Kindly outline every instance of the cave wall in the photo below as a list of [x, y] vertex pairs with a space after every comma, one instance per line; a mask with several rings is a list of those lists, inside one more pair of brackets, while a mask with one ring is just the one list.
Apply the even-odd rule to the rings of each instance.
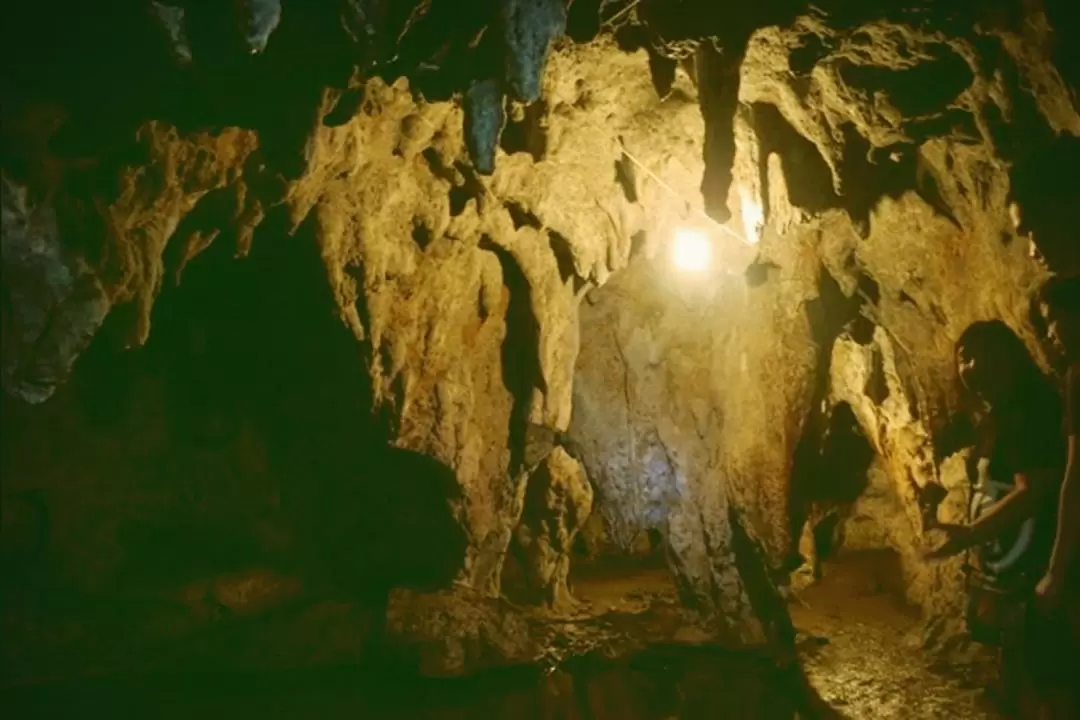
[[[909, 598], [925, 610], [927, 642], [955, 636], [960, 590], [960, 561], [926, 565], [919, 556], [924, 543], [917, 491], [936, 481], [951, 491], [939, 514], [944, 521], [963, 518], [967, 488], [961, 455], [941, 451], [948, 422], [959, 411], [953, 353], [956, 339], [973, 321], [1000, 318], [1016, 332], [1045, 366], [1045, 354], [1030, 312], [1033, 293], [1050, 271], [1073, 272], [1078, 248], [1068, 235], [1067, 202], [1058, 182], [1075, 187], [1075, 171], [1066, 170], [1078, 130], [1076, 96], [1049, 61], [1046, 18], [1036, 11], [1017, 33], [999, 18], [983, 19], [973, 31], [945, 25], [875, 21], [827, 27], [811, 16], [797, 20], [791, 28], [761, 30], [752, 36], [743, 66], [740, 100], [751, 106], [758, 157], [748, 151], [743, 157], [758, 171], [768, 220], [761, 246], [762, 258], [791, 267], [791, 236], [818, 232], [816, 255], [829, 277], [856, 310], [828, 341], [819, 362], [818, 399], [826, 406], [849, 402], [879, 457], [870, 489], [853, 511], [852, 523], [869, 520], [875, 529], [848, 527], [854, 546], [890, 546], [902, 555]], [[1019, 167], [1040, 162], [1047, 148], [1058, 148], [1060, 164], [1042, 165], [1047, 192], [1058, 198], [1054, 209], [1040, 212], [1040, 227], [1030, 237], [1016, 233], [1009, 219], [1009, 202], [1026, 204]], [[800, 185], [830, 178], [834, 187], [811, 195]], [[788, 401], [781, 412], [805, 412], [804, 407]], [[779, 112], [761, 113], [762, 104]]]
[[[706, 615], [715, 615], [722, 631], [743, 642], [762, 642], [766, 630], [757, 614], [753, 592], [774, 593], [760, 556], [739, 546], [733, 525], [750, 523], [739, 515], [745, 511], [752, 520], [762, 520], [758, 505], [738, 503], [722, 467], [725, 415], [722, 359], [724, 338], [701, 331], [702, 327], [722, 327], [741, 278], [728, 278], [729, 288], [710, 287], [713, 277], [680, 298], [679, 285], [687, 283], [662, 255], [651, 259], [644, 255], [601, 289], [592, 291], [581, 309], [582, 330], [592, 341], [579, 352], [570, 435], [597, 489], [596, 506], [604, 520], [612, 543], [629, 554], [644, 532], [657, 530], [666, 545], [668, 562], [676, 574], [684, 604]], [[755, 566], [746, 577], [742, 561]]]
[[[1045, 365], [1045, 353], [1031, 315], [1032, 294], [1049, 272], [1075, 271], [1078, 256], [1067, 209], [1075, 199], [1075, 136], [1079, 131], [1075, 94], [1050, 60], [1067, 36], [1053, 32], [1039, 6], [954, 16], [878, 14], [878, 8], [814, 13], [750, 33], [740, 60], [737, 105], [724, 100], [726, 89], [699, 77], [701, 102], [707, 128], [729, 127], [731, 152], [704, 144], [705, 162], [721, 164], [706, 183], [727, 196], [714, 241], [725, 253], [708, 279], [679, 278], [660, 254], [631, 268], [591, 295], [580, 311], [583, 331], [592, 341], [579, 352], [571, 434], [583, 443], [598, 502], [617, 542], [626, 547], [642, 528], [663, 528], [689, 598], [710, 596], [737, 617], [742, 580], [719, 592], [738, 566], [725, 553], [732, 526], [726, 510], [735, 507], [774, 570], [787, 567], [801, 540], [790, 522], [807, 503], [836, 504], [829, 477], [799, 471], [801, 447], [814, 445], [832, 406], [848, 403], [877, 456], [864, 495], [843, 511], [849, 549], [890, 548], [900, 553], [908, 599], [923, 609], [926, 622], [917, 641], [947, 645], [959, 637], [960, 561], [927, 564], [919, 497], [928, 485], [939, 482], [950, 491], [938, 514], [946, 522], [964, 518], [967, 487], [962, 451], [943, 450], [947, 426], [959, 409], [952, 349], [957, 338], [973, 321], [1003, 319]], [[1040, 225], [1031, 236], [1013, 229], [1010, 202], [1038, 209]], [[1027, 167], [1041, 167], [1042, 180], [1027, 193]], [[756, 244], [731, 242], [731, 231]], [[695, 281], [710, 287], [695, 296]]]
[[[513, 128], [527, 148], [500, 154], [496, 172], [482, 183], [469, 164], [460, 107], [416, 100], [405, 82], [368, 81], [357, 117], [342, 126], [318, 128], [306, 144], [304, 173], [285, 183], [248, 131], [185, 134], [158, 122], [139, 129], [149, 157], [121, 171], [120, 198], [102, 192], [77, 164], [62, 166], [62, 184], [34, 200], [34, 178], [6, 172], [5, 218], [56, 215], [63, 223], [5, 228], [5, 282], [11, 298], [8, 392], [35, 405], [5, 397], [5, 424], [22, 428], [4, 436], [5, 506], [29, 528], [11, 547], [42, 577], [27, 590], [66, 594], [74, 601], [45, 613], [9, 605], [8, 626], [23, 633], [8, 660], [34, 646], [41, 664], [22, 666], [30, 675], [52, 671], [48, 660], [66, 649], [75, 666], [108, 643], [110, 625], [80, 614], [79, 602], [125, 608], [152, 639], [215, 631], [226, 620], [299, 606], [305, 623], [318, 623], [329, 598], [362, 599], [336, 648], [355, 655], [379, 607], [379, 588], [457, 578], [455, 633], [445, 633], [445, 605], [432, 609], [422, 596], [396, 594], [390, 625], [414, 643], [433, 642], [440, 672], [458, 672], [486, 653], [524, 660], [536, 653], [519, 621], [467, 609], [498, 593], [501, 566], [525, 499], [525, 479], [552, 447], [551, 432], [568, 429], [579, 332], [577, 307], [584, 293], [625, 267], [634, 248], [655, 255], [684, 212], [668, 190], [640, 179], [632, 192], [615, 167], [625, 149], [692, 198], [700, 171], [701, 120], [687, 76], [663, 103], [650, 83], [645, 53], [626, 54], [603, 41], [560, 49], [549, 62], [540, 111]], [[43, 315], [81, 317], [87, 296], [48, 284], [58, 265], [38, 266], [36, 283], [23, 291], [13, 283], [29, 274], [15, 246], [50, 247], [104, 292], [113, 309], [66, 386], [68, 367], [96, 328], [28, 322]], [[79, 642], [24, 631], [27, 611], [43, 627], [65, 623], [78, 628]], [[103, 216], [109, 222], [82, 236], [63, 228]], [[694, 529], [681, 553], [700, 552], [704, 529]], [[101, 256], [81, 254], [75, 236], [93, 239]], [[454, 645], [479, 625], [483, 641]], [[742, 591], [729, 574], [727, 589], [709, 601]], [[132, 661], [127, 647], [116, 649], [116, 663]], [[756, 624], [748, 604], [742, 605], [742, 621]], [[698, 564], [699, 581], [717, 570]], [[384, 443], [409, 452], [387, 456]], [[99, 428], [101, 413], [118, 418]]]

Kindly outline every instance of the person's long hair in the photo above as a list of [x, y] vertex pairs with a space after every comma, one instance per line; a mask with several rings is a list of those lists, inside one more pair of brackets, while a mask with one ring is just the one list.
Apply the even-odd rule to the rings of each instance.
[[1021, 403], [1038, 407], [1054, 407], [1059, 401], [1054, 385], [1043, 373], [1022, 340], [1001, 320], [975, 322], [963, 332], [954, 347], [954, 364], [961, 348], [965, 349], [979, 365], [994, 369], [984, 374], [984, 378], [996, 378], [1008, 384], [1008, 394], [994, 402], [988, 401], [986, 388], [969, 389], [960, 379], [957, 367], [957, 381], [961, 396], [961, 406], [971, 413], [977, 430], [976, 434], [980, 445], [993, 442], [996, 427], [1001, 417]]

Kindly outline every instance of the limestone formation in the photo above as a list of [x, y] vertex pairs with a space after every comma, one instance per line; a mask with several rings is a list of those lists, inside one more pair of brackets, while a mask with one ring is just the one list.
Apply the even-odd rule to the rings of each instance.
[[546, 603], [558, 609], [574, 604], [569, 583], [569, 571], [574, 540], [592, 511], [593, 492], [583, 467], [560, 447], [556, 447], [529, 479], [525, 493], [522, 517], [516, 532], [516, 539], [523, 557], [531, 586]]

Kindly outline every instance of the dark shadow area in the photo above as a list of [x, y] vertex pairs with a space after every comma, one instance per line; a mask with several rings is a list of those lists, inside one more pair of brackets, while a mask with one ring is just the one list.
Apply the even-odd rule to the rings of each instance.
[[739, 37], [722, 52], [708, 45], [702, 45], [697, 52], [699, 103], [705, 126], [703, 153], [705, 167], [700, 189], [704, 200], [704, 208], [709, 217], [720, 223], [726, 222], [731, 215], [726, 201], [731, 184], [735, 151], [734, 122], [737, 110], [740, 78], [739, 70], [749, 37], [748, 31], [744, 37]]
[[615, 180], [619, 185], [627, 202], [633, 204], [639, 202], [639, 195], [637, 177], [637, 169], [634, 162], [626, 151], [624, 139], [620, 135], [619, 142], [622, 148], [619, 159], [615, 161], [614, 166]]
[[[868, 315], [863, 306], [847, 327], [847, 331], [852, 340], [861, 345], [868, 346], [874, 341], [877, 325]], [[866, 272], [860, 272], [858, 277], [856, 290], [859, 297], [871, 306], [876, 307], [880, 301], [880, 287], [876, 280]]]
[[1066, 133], [1032, 150], [1018, 161], [1011, 173], [1011, 198], [1019, 205], [1021, 222], [1018, 232], [1022, 235], [1030, 235], [1035, 246], [1051, 269], [1064, 274], [1080, 272], [1080, 242], [1075, 227], [1075, 212], [1080, 184], [1080, 139]]
[[[907, 191], [913, 191], [938, 215], [960, 228], [960, 224], [941, 191], [942, 178], [938, 177], [932, 167], [922, 160], [916, 144], [899, 143], [883, 148], [873, 148], [852, 124], [842, 126], [846, 149], [838, 168], [843, 191], [840, 203], [848, 211], [859, 234], [865, 239], [869, 234], [871, 214], [882, 197], [899, 198]], [[969, 120], [970, 115], [962, 114]]]
[[841, 129], [845, 139], [845, 151], [838, 168], [842, 186], [842, 205], [849, 213], [860, 235], [865, 238], [869, 235], [871, 214], [880, 199], [885, 196], [896, 198], [906, 191], [916, 189], [917, 155], [916, 148], [904, 144], [882, 149], [872, 149], [870, 144], [852, 124], [844, 124]]
[[875, 451], [863, 432], [851, 406], [842, 401], [831, 408], [827, 430], [821, 444], [820, 461], [820, 471], [829, 478], [827, 484], [822, 484], [818, 498], [837, 503], [852, 503], [867, 489], [867, 473], [875, 456]]
[[828, 394], [832, 349], [838, 337], [858, 314], [867, 300], [857, 293], [849, 299], [828, 271], [823, 266], [820, 272], [819, 297], [806, 305], [805, 312], [819, 350], [814, 394], [803, 430], [794, 452], [788, 490], [789, 534], [789, 550], [785, 568], [793, 572], [806, 561], [799, 552], [799, 544], [805, 525], [815, 513], [814, 507], [821, 502], [837, 502], [835, 487], [821, 488], [825, 476], [829, 483], [846, 483], [844, 478], [833, 478], [834, 469], [828, 467], [838, 461], [835, 449], [857, 453], [851, 460], [861, 463], [863, 456], [862, 446], [852, 435], [863, 438], [849, 406], [845, 404], [832, 408], [824, 408]]
[[779, 265], [769, 260], [759, 257], [755, 261], [748, 266], [744, 274], [747, 285], [752, 288], [760, 287], [767, 282], [771, 271], [780, 269]]
[[605, 12], [609, 14], [613, 12], [610, 8], [611, 4], [605, 0], [576, 0], [568, 7], [566, 35], [576, 42], [588, 42], [595, 38], [601, 29], [602, 19], [601, 15]]
[[[837, 205], [838, 199], [833, 188], [832, 173], [816, 146], [796, 131], [773, 104], [756, 103], [751, 106], [750, 118], [760, 144], [759, 153], [759, 170], [761, 178], [767, 178], [767, 165], [769, 154], [776, 153], [781, 158], [789, 201], [795, 206], [814, 214]], [[765, 190], [761, 193], [765, 203], [765, 216], [769, 217], [770, 209], [767, 205], [769, 193]]]
[[974, 73], [966, 61], [945, 44], [924, 46], [923, 50], [935, 56], [933, 60], [928, 60], [902, 70], [877, 66], [866, 65], [842, 64], [839, 69], [841, 79], [849, 86], [884, 92], [890, 103], [906, 117], [916, 117], [940, 111], [970, 85], [974, 79]]
[[976, 145], [983, 143], [983, 139], [974, 115], [966, 109], [958, 108], [943, 108], [939, 112], [929, 116], [910, 120], [905, 123], [905, 129], [907, 134], [916, 145], [937, 137], [947, 137], [957, 144]]
[[756, 610], [764, 625], [770, 643], [777, 647], [794, 649], [795, 643], [795, 631], [785, 602], [768, 573], [766, 563], [758, 544], [751, 537], [739, 513], [733, 506], [728, 513], [728, 520], [732, 531], [731, 545], [739, 575], [750, 601], [750, 605]]
[[996, 151], [1000, 157], [1015, 161], [1054, 140], [1056, 133], [1046, 120], [1039, 108], [1035, 94], [1031, 92], [1025, 75], [1002, 44], [1001, 38], [994, 34], [985, 33], [976, 35], [971, 39], [985, 65], [984, 72], [994, 72], [1001, 78], [1011, 107], [1005, 112], [994, 102], [984, 106], [985, 117]]
[[541, 100], [524, 107], [520, 120], [509, 119], [503, 129], [500, 141], [500, 146], [506, 154], [528, 153], [535, 163], [544, 159], [547, 151], [547, 119], [548, 107], [545, 101]]
[[1044, 5], [1047, 16], [1053, 29], [1052, 56], [1055, 66], [1074, 95], [1080, 91], [1080, 59], [1075, 51], [1076, 45], [1080, 40], [1080, 19], [1075, 11], [1075, 6], [1068, 0], [1045, 0]]
[[512, 478], [523, 468], [525, 440], [533, 388], [541, 382], [539, 358], [535, 355], [539, 344], [539, 326], [531, 301], [532, 289], [518, 262], [510, 253], [487, 238], [481, 238], [480, 247], [494, 254], [499, 261], [503, 275], [503, 282], [509, 294], [509, 299], [506, 314], [506, 333], [502, 347], [503, 382], [513, 397], [513, 409], [511, 413], [509, 432], [510, 465], [509, 472]]
[[464, 186], [455, 186], [449, 191], [450, 205], [450, 211], [451, 217], [457, 217], [463, 212], [468, 202], [468, 200], [472, 198], [472, 194]]
[[[814, 341], [824, 350], [831, 353], [831, 345], [844, 326], [865, 302], [859, 295], [847, 297], [839, 284], [823, 265], [819, 270], [818, 296], [805, 304], [804, 310]], [[825, 368], [821, 371], [827, 375], [829, 355], [825, 355]]]
[[[230, 390], [236, 395], [231, 404], [245, 408], [269, 439], [276, 472], [283, 479], [283, 502], [296, 501], [292, 508], [315, 535], [346, 583], [373, 587], [399, 584], [415, 570], [420, 584], [445, 583], [455, 574], [464, 552], [464, 538], [445, 505], [459, 493], [452, 470], [425, 456], [387, 446], [385, 419], [375, 415], [364, 347], [341, 322], [314, 238], [313, 214], [291, 239], [282, 232], [283, 214], [268, 219], [263, 238], [246, 261], [200, 256], [202, 278], [193, 266], [172, 298], [162, 297], [160, 314], [176, 313], [176, 324], [201, 327], [206, 334], [204, 374], [172, 384], [187, 394], [201, 393], [205, 403], [228, 403]], [[156, 338], [163, 358], [183, 373], [191, 363], [178, 361], [183, 350], [169, 347], [168, 325]], [[431, 566], [455, 553], [458, 557], [438, 571]]]
[[542, 230], [544, 226], [539, 217], [519, 203], [514, 201], [508, 201], [504, 204], [509, 214], [514, 226], [515, 230], [527, 227], [538, 230]]
[[363, 666], [334, 666], [302, 671], [221, 674], [195, 671], [123, 682], [102, 681], [20, 691], [5, 700], [24, 717], [64, 717], [89, 707], [114, 717], [188, 718], [194, 715], [211, 718], [266, 716], [280, 718], [408, 718], [418, 720], [449, 720], [453, 718], [590, 718], [594, 720], [661, 720], [672, 717], [747, 720], [792, 720], [799, 711], [804, 718], [838, 717], [806, 709], [800, 697], [789, 692], [788, 680], [766, 655], [705, 646], [653, 645], [625, 658], [609, 659], [597, 653], [579, 657], [553, 668], [547, 665], [513, 666], [463, 678], [421, 678], [386, 668], [376, 673]]
[[825, 58], [831, 51], [834, 43], [832, 38], [826, 38], [810, 32], [801, 36], [802, 44], [790, 51], [789, 58], [789, 69], [796, 75], [806, 75], [810, 73], [819, 61]]
[[934, 452], [936, 461], [940, 462], [955, 453], [963, 449], [974, 445], [977, 437], [976, 426], [970, 414], [965, 412], [951, 416], [942, 430], [934, 435]]
[[[179, 285], [166, 287], [156, 305], [150, 342], [142, 350], [123, 352], [108, 325], [78, 363], [71, 382], [46, 405], [31, 407], [3, 397], [4, 557], [27, 568], [28, 573], [4, 576], [5, 684], [88, 671], [119, 672], [196, 655], [206, 665], [231, 665], [235, 658], [277, 638], [276, 613], [334, 600], [361, 609], [376, 619], [356, 642], [375, 648], [390, 587], [443, 588], [462, 570], [467, 539], [450, 506], [462, 499], [454, 471], [428, 456], [387, 446], [387, 418], [373, 413], [366, 347], [341, 322], [310, 222], [288, 237], [284, 211], [269, 216], [248, 259], [234, 260], [235, 239], [224, 235], [187, 265]], [[298, 666], [312, 661], [302, 643], [296, 648]], [[75, 637], [56, 635], [59, 627], [78, 628]]]
[[670, 96], [675, 81], [678, 64], [678, 60], [664, 55], [656, 51], [652, 45], [647, 48], [649, 63], [649, 69], [651, 81], [659, 99], [664, 100]]
[[432, 231], [419, 218], [415, 218], [411, 235], [418, 248], [422, 251], [426, 250], [433, 240]]
[[796, 548], [806, 531], [810, 533], [813, 557], [793, 559], [792, 565], [810, 560], [815, 578], [820, 578], [824, 561], [836, 555], [842, 549], [844, 523], [852, 505], [868, 487], [868, 472], [876, 453], [861, 429], [850, 404], [840, 403], [827, 410], [824, 433], [816, 439], [800, 445], [792, 475], [792, 544]]
[[286, 177], [295, 177], [306, 167], [307, 141], [319, 119], [323, 87], [342, 85], [348, 78], [352, 66], [346, 34], [342, 31], [326, 33], [319, 11], [295, 14], [277, 28], [263, 54], [251, 55], [230, 20], [229, 9], [191, 6], [186, 14], [187, 30], [194, 62], [186, 66], [177, 65], [170, 56], [168, 44], [147, 8], [124, 0], [111, 0], [97, 6], [93, 12], [64, 8], [63, 12], [47, 3], [34, 5], [18, 4], [6, 25], [4, 49], [18, 60], [3, 63], [19, 70], [9, 77], [5, 92], [39, 101], [60, 101], [68, 116], [51, 143], [65, 157], [106, 157], [132, 144], [136, 127], [150, 118], [162, 119], [186, 130], [219, 129], [230, 125], [258, 129], [267, 160]]
[[858, 294], [866, 301], [873, 305], [877, 305], [880, 301], [881, 297], [880, 284], [870, 275], [863, 270], [858, 274], [856, 289]]
[[863, 389], [864, 394], [872, 400], [875, 405], [880, 406], [889, 396], [890, 392], [885, 372], [884, 359], [881, 349], [875, 348], [872, 357], [871, 369]]
[[569, 239], [556, 231], [549, 229], [547, 233], [548, 242], [557, 264], [561, 281], [565, 283], [573, 279], [575, 292], [583, 287], [586, 281], [577, 272], [577, 268], [573, 252], [573, 246]]

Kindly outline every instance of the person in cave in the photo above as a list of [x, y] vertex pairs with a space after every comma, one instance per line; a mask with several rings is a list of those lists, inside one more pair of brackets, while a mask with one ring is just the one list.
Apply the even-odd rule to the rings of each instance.
[[1063, 404], [1051, 381], [1043, 375], [1020, 339], [1001, 321], [976, 322], [963, 333], [956, 346], [956, 359], [961, 388], [978, 414], [977, 442], [967, 462], [972, 484], [969, 525], [939, 524], [948, 539], [927, 554], [927, 559], [942, 559], [970, 551], [967, 573], [967, 626], [973, 640], [1001, 649], [1004, 702], [1022, 718], [1074, 718], [1070, 678], [1061, 676], [1071, 659], [1068, 637], [1058, 618], [1035, 611], [1034, 588], [1048, 568], [1055, 531], [1059, 490], [1066, 460], [1066, 448], [1062, 432]]
[[[1080, 460], [1077, 441], [1078, 430], [1076, 413], [1080, 411], [1080, 277], [1052, 277], [1039, 292], [1039, 310], [1046, 324], [1048, 336], [1066, 364], [1065, 381], [1065, 416], [1064, 431], [1067, 441], [1067, 458], [1065, 474], [1060, 495], [1057, 529], [1047, 571], [1036, 587], [1036, 597], [1045, 613], [1053, 613], [1061, 611], [1063, 597], [1067, 595], [1075, 602], [1080, 582], [1080, 483]], [[1074, 617], [1072, 630], [1074, 634], [1078, 631]]]

